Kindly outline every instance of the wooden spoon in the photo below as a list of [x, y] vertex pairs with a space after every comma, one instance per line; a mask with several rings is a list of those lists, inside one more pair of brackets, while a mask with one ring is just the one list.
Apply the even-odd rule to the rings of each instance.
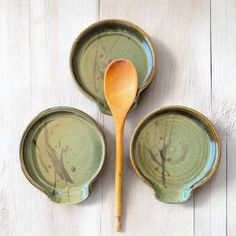
[[122, 156], [123, 134], [123, 129], [125, 121], [127, 114], [133, 103], [137, 93], [138, 86], [138, 82], [137, 73], [135, 67], [131, 61], [124, 59], [118, 59], [112, 61], [107, 67], [105, 72], [104, 83], [104, 91], [107, 102], [115, 121], [116, 129], [116, 162], [115, 185], [115, 230], [120, 232], [121, 226], [122, 198]]

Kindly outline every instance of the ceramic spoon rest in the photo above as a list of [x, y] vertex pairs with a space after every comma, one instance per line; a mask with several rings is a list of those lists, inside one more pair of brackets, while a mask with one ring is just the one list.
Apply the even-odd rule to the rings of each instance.
[[137, 175], [144, 181], [154, 189], [156, 198], [161, 201], [169, 203], [180, 203], [189, 199], [194, 189], [209, 180], [215, 171], [220, 161], [221, 149], [220, 140], [216, 130], [208, 119], [198, 112], [186, 107], [175, 106], [173, 107], [167, 107], [156, 111], [145, 118], [138, 126], [133, 134], [130, 151], [131, 159], [132, 164]]
[[110, 61], [119, 58], [128, 59], [134, 63], [138, 74], [139, 87], [136, 99], [134, 104], [137, 105], [139, 96], [145, 88], [147, 88], [155, 76], [157, 67], [157, 60], [155, 50], [153, 45], [146, 33], [137, 26], [127, 21], [115, 20], [105, 20], [93, 24], [82, 32], [75, 41], [72, 47], [70, 59], [70, 64], [72, 73], [75, 80], [80, 89], [88, 98], [97, 103], [101, 111], [107, 114], [111, 114], [105, 99], [103, 85], [104, 71]]
[[47, 194], [50, 199], [58, 203], [66, 203], [70, 204], [80, 202], [84, 200], [89, 196], [92, 184], [101, 172], [105, 160], [106, 146], [104, 136], [101, 130], [93, 119], [81, 111], [72, 108], [64, 107], [59, 107], [47, 110], [39, 114], [30, 124], [27, 128], [22, 138], [20, 149], [20, 155], [22, 168], [25, 175], [30, 182], [41, 191]]

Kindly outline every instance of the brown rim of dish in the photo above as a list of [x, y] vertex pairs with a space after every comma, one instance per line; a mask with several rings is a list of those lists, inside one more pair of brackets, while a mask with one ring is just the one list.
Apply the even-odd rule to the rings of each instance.
[[[26, 137], [29, 131], [35, 123], [46, 115], [56, 112], [71, 112], [73, 113], [81, 116], [87, 120], [95, 126], [99, 132], [102, 138], [104, 146], [105, 151], [104, 153], [102, 165], [96, 176], [91, 180], [88, 187], [89, 191], [89, 193], [87, 197], [81, 201], [77, 203], [84, 201], [90, 196], [93, 184], [98, 179], [102, 172], [104, 168], [105, 162], [107, 158], [107, 144], [104, 133], [98, 124], [94, 119], [84, 112], [78, 109], [72, 107], [62, 106], [57, 106], [45, 110], [41, 112], [32, 119], [25, 129], [21, 139], [20, 146], [20, 158], [21, 168], [25, 176], [31, 184], [42, 192], [46, 194], [53, 202], [60, 204], [59, 202], [56, 202], [52, 200], [51, 196], [47, 190], [46, 190], [35, 181], [32, 179], [25, 166], [23, 154], [23, 149]], [[63, 201], [63, 204], [76, 204], [74, 203], [69, 203], [71, 202], [64, 203]]]
[[137, 97], [147, 88], [154, 79], [157, 71], [157, 65], [158, 59], [156, 50], [154, 45], [152, 41], [146, 32], [145, 32], [138, 26], [137, 25], [125, 20], [115, 19], [105, 19], [107, 20], [102, 20], [92, 24], [83, 30], [78, 36], [73, 43], [72, 46], [70, 54], [70, 69], [74, 80], [81, 92], [88, 98], [92, 101], [97, 103], [97, 99], [82, 86], [76, 76], [74, 71], [73, 60], [75, 51], [77, 47], [78, 42], [89, 32], [95, 27], [103, 25], [110, 24], [124, 25], [133, 29], [143, 36], [143, 37], [148, 43], [152, 52], [153, 58], [153, 60], [152, 71], [148, 79], [142, 86], [142, 87], [138, 88]]
[[214, 163], [209, 172], [205, 177], [195, 184], [190, 188], [191, 195], [194, 189], [195, 189], [200, 186], [201, 186], [209, 180], [211, 179], [218, 167], [221, 159], [221, 153], [222, 149], [221, 144], [220, 137], [216, 129], [209, 119], [206, 117], [201, 113], [191, 108], [183, 106], [175, 105], [173, 106], [169, 106], [163, 107], [152, 112], [147, 115], [140, 121], [133, 132], [131, 139], [130, 146], [130, 160], [133, 168], [136, 174], [139, 178], [153, 189], [155, 190], [153, 185], [141, 172], [135, 162], [134, 157], [134, 145], [136, 137], [138, 133], [138, 132], [142, 127], [148, 120], [156, 115], [166, 111], [181, 111], [191, 115], [195, 117], [209, 129], [213, 138], [217, 144], [218, 146], [218, 154], [216, 158], [215, 159]]

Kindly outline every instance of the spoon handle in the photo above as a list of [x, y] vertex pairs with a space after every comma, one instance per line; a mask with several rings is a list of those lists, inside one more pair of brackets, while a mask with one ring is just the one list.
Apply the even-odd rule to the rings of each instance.
[[115, 229], [116, 231], [120, 231], [121, 227], [121, 223], [122, 205], [122, 162], [123, 142], [123, 124], [121, 127], [117, 127], [116, 130], [116, 161], [115, 180]]

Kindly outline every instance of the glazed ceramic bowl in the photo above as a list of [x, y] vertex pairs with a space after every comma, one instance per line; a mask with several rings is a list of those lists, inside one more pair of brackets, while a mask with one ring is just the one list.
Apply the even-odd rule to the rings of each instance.
[[150, 39], [144, 31], [137, 26], [129, 22], [121, 20], [105, 20], [96, 23], [90, 26], [81, 33], [75, 41], [72, 47], [70, 58], [70, 63], [72, 74], [76, 83], [84, 94], [93, 101], [96, 102], [102, 112], [111, 115], [110, 111], [105, 99], [103, 85], [104, 72], [109, 62], [115, 59], [121, 58], [128, 59], [134, 63], [138, 74], [139, 86], [137, 96], [134, 103], [134, 107], [137, 105], [140, 95], [149, 85], [155, 76], [157, 68], [157, 59], [154, 46]]
[[46, 194], [53, 201], [57, 203], [66, 203], [71, 204], [78, 203], [86, 199], [90, 194], [91, 188], [93, 183], [97, 178], [101, 172], [104, 165], [106, 150], [106, 143], [102, 131], [94, 120], [86, 114], [76, 109], [67, 107], [58, 107], [46, 110], [39, 114], [29, 125], [25, 131], [22, 138], [20, 148], [20, 157], [22, 169], [27, 179], [37, 188]]
[[210, 121], [200, 113], [190, 108], [179, 106], [173, 106], [160, 109], [150, 114], [141, 121], [135, 130], [131, 141], [130, 154], [132, 165], [137, 175], [146, 183], [154, 189], [156, 198], [161, 201], [168, 203], [179, 203], [184, 202], [189, 199], [194, 189], [200, 186], [210, 179], [216, 170], [220, 161], [221, 153], [221, 147], [219, 135]]

